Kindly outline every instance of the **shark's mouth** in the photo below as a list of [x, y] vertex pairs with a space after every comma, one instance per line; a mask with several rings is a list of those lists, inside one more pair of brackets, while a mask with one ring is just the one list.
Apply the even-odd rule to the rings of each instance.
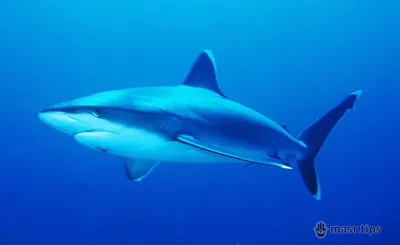
[[75, 140], [81, 144], [86, 146], [92, 149], [103, 152], [112, 152], [111, 148], [109, 148], [113, 146], [111, 142], [115, 142], [115, 140], [118, 135], [114, 133], [101, 131], [91, 130], [87, 130], [89, 131], [79, 132], [74, 134], [74, 136]]
[[97, 132], [99, 132], [94, 129], [90, 129], [92, 130], [88, 130], [75, 132], [73, 134], [74, 137], [79, 134], [84, 133]]
[[93, 129], [94, 130], [87, 130], [79, 132], [74, 133], [74, 137], [90, 137], [99, 138], [110, 137], [110, 136], [114, 137], [118, 135], [118, 134], [112, 132], [102, 131], [97, 130]]
[[75, 140], [79, 142], [81, 144], [91, 148], [97, 150], [104, 152], [109, 152], [112, 146], [115, 142], [118, 135], [114, 133], [101, 131], [92, 130], [88, 130], [90, 131], [79, 132], [75, 134], [74, 135]]
[[104, 152], [108, 152], [110, 150], [107, 148], [96, 147], [97, 150]]

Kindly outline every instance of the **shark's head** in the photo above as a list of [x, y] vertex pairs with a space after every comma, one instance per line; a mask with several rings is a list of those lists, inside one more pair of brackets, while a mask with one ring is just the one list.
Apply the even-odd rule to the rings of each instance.
[[95, 106], [85, 107], [72, 107], [58, 108], [52, 108], [46, 109], [38, 113], [38, 116], [42, 122], [62, 132], [66, 133], [70, 135], [75, 135], [79, 133], [85, 132], [102, 131], [111, 131], [111, 128], [109, 126], [109, 121], [102, 118], [101, 117], [105, 109], [100, 107]]
[[98, 131], [101, 132], [112, 132], [116, 130], [115, 125], [112, 121], [112, 117], [117, 117], [116, 113], [124, 111], [126, 109], [128, 100], [124, 92], [120, 90], [110, 91], [91, 95], [60, 103], [45, 109], [39, 112], [38, 115], [41, 121], [58, 130], [71, 135], [76, 135], [77, 133]]
[[164, 95], [166, 89], [148, 88], [115, 90], [95, 94], [60, 103], [43, 110], [38, 113], [39, 119], [46, 124], [60, 131], [68, 134], [72, 136], [80, 143], [91, 148], [103, 151], [106, 151], [121, 155], [127, 142], [134, 139], [139, 140], [146, 141], [156, 140], [157, 136], [151, 135], [147, 132], [153, 130], [158, 130], [166, 123], [158, 116], [164, 102], [157, 103], [157, 99], [162, 93], [158, 91], [164, 91]]
[[122, 135], [126, 128], [134, 124], [138, 114], [131, 111], [131, 104], [128, 91], [122, 90], [105, 92], [83, 97], [57, 104], [41, 111], [38, 114], [39, 119], [46, 124], [60, 131], [68, 134], [74, 136], [77, 141], [87, 146], [104, 151], [111, 147], [108, 145], [112, 143], [112, 139], [116, 139]]

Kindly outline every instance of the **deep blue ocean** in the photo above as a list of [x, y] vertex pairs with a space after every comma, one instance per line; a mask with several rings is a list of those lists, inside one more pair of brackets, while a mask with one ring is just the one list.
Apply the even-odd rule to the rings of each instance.
[[[0, 192], [0, 245], [161, 245], [252, 245], [369, 244], [390, 245], [399, 244], [399, 175], [400, 75], [400, 1], [344, 0], [329, 1], [189, 0], [108, 1], [104, 0], [1, 0], [0, 5], [0, 133], [1, 137]], [[197, 55], [205, 49], [211, 49], [215, 55], [220, 88], [229, 98], [252, 108], [285, 125], [296, 135], [352, 92], [361, 89], [365, 92], [357, 102], [355, 110], [348, 112], [330, 134], [316, 160], [322, 191], [321, 201], [316, 201], [307, 191], [297, 169], [289, 171], [271, 167], [234, 164], [203, 165], [161, 164], [143, 182], [135, 183], [125, 177], [122, 157], [94, 151], [77, 143], [73, 138], [57, 131], [40, 122], [36, 112], [55, 103], [102, 91], [140, 86], [178, 85], [183, 81]], [[329, 234], [323, 239], [317, 239], [313, 229], [319, 220], [329, 225], [358, 226], [365, 225], [382, 227], [380, 234]]]

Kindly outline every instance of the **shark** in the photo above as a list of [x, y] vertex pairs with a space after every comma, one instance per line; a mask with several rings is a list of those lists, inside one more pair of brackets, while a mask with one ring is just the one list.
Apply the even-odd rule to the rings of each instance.
[[39, 119], [46, 124], [73, 137], [80, 144], [96, 150], [124, 157], [125, 174], [130, 180], [140, 181], [150, 174], [160, 163], [169, 162], [190, 164], [237, 163], [245, 163], [250, 166], [256, 164], [289, 170], [296, 166], [308, 191], [315, 199], [320, 200], [321, 196], [320, 183], [315, 165], [315, 159], [330, 132], [347, 111], [354, 108], [355, 103], [361, 94], [362, 90], [351, 93], [339, 103], [298, 135], [292, 134], [287, 128], [255, 110], [228, 98], [219, 88], [215, 59], [211, 50], [203, 50], [197, 57], [185, 78], [180, 84], [171, 86], [134, 87], [95, 93], [56, 104], [38, 112]]

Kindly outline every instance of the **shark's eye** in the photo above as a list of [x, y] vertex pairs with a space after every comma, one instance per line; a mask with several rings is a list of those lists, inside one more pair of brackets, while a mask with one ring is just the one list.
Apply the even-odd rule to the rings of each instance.
[[101, 115], [101, 110], [99, 109], [94, 109], [92, 113], [93, 116], [97, 118], [99, 118]]

